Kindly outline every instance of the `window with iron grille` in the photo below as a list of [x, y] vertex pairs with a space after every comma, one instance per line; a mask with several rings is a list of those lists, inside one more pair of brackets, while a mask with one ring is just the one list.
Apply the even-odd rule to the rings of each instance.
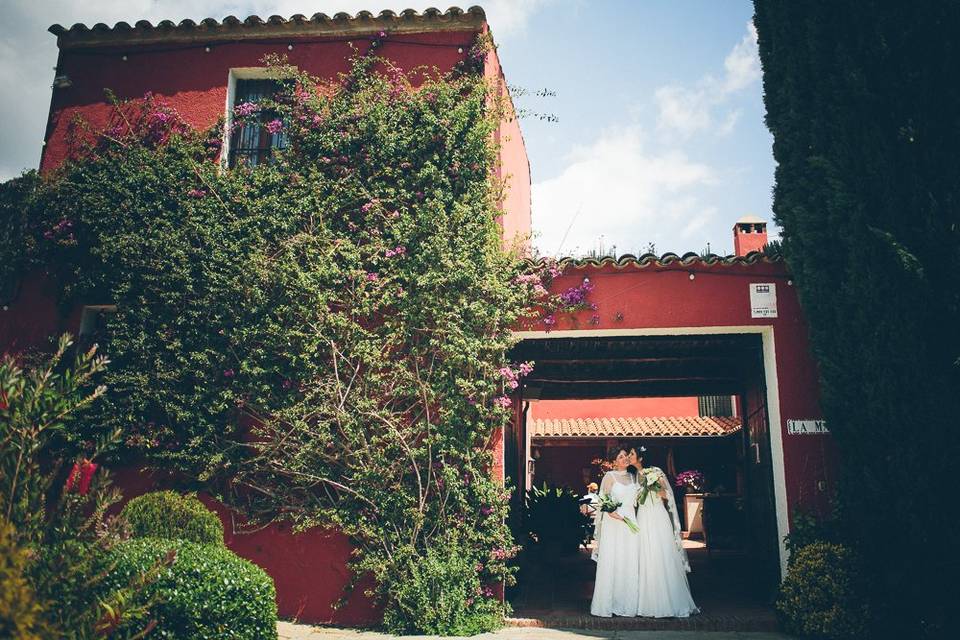
[[720, 396], [698, 396], [698, 402], [699, 416], [704, 417], [710, 416], [721, 417], [733, 417], [733, 412], [732, 397], [728, 395]]
[[[245, 125], [236, 127], [231, 136], [229, 155], [229, 167], [246, 166], [252, 167], [267, 161], [271, 158], [274, 149], [282, 149], [286, 147], [286, 132], [270, 133], [265, 124], [278, 117], [276, 113], [264, 109], [257, 114], [255, 119], [251, 118]], [[233, 106], [248, 103], [256, 103], [266, 98], [272, 98], [280, 87], [275, 80], [253, 79], [237, 79], [235, 87]]]

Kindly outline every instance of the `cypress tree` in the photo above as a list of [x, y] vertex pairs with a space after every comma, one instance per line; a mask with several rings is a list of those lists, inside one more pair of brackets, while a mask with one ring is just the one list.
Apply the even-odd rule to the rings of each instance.
[[955, 487], [960, 428], [960, 5], [955, 1], [894, 2], [878, 0], [755, 0], [755, 17], [764, 76], [765, 101], [777, 164], [773, 216], [783, 231], [783, 248], [804, 308], [821, 377], [823, 411], [840, 451], [842, 471], [838, 499], [843, 534], [864, 559], [876, 636], [937, 637], [948, 635], [947, 615], [955, 600], [945, 582], [960, 574]]

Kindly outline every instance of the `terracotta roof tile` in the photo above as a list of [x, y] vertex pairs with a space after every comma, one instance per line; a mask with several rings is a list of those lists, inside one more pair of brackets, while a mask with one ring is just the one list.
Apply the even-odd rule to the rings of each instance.
[[736, 417], [722, 417], [674, 416], [672, 417], [628, 417], [604, 418], [534, 419], [530, 426], [531, 437], [536, 438], [638, 437], [720, 437], [730, 435], [740, 430], [742, 423], [741, 419]]
[[137, 21], [132, 28], [128, 22], [118, 22], [113, 27], [99, 22], [91, 28], [79, 23], [67, 28], [59, 24], [53, 25], [47, 30], [57, 36], [59, 48], [110, 46], [129, 44], [147, 44], [160, 42], [199, 41], [209, 42], [274, 37], [297, 37], [351, 35], [381, 31], [407, 33], [437, 30], [462, 30], [477, 29], [487, 21], [483, 9], [476, 5], [464, 10], [453, 6], [443, 12], [433, 7], [420, 12], [410, 9], [397, 13], [386, 9], [375, 15], [368, 11], [360, 11], [355, 16], [342, 12], [329, 16], [323, 13], [316, 13], [309, 17], [297, 13], [289, 18], [273, 15], [265, 19], [253, 14], [242, 21], [233, 15], [219, 21], [213, 18], [205, 18], [198, 23], [186, 18], [178, 23], [163, 19], [156, 26], [146, 20]]
[[[711, 254], [705, 256], [692, 252], [685, 253], [681, 256], [674, 253], [666, 253], [659, 256], [655, 254], [649, 253], [638, 257], [631, 254], [625, 254], [618, 257], [611, 256], [578, 258], [572, 257], [565, 257], [557, 259], [557, 266], [579, 268], [612, 265], [618, 269], [630, 267], [641, 268], [652, 266], [666, 266], [670, 265], [689, 266], [696, 264], [729, 266], [740, 265], [751, 265], [761, 263], [780, 263], [785, 262], [780, 254], [769, 255], [759, 251], [754, 251], [742, 256], [722, 256]], [[541, 258], [530, 263], [537, 265], [543, 265], [547, 259]]]

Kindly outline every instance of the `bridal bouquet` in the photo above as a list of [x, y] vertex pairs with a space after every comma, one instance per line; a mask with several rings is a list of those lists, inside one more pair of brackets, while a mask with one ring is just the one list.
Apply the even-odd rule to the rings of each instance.
[[657, 494], [664, 488], [661, 484], [662, 472], [654, 468], [645, 468], [640, 477], [641, 490], [638, 493], [637, 506], [644, 503], [651, 491]]
[[[605, 494], [600, 494], [599, 506], [601, 511], [605, 513], [614, 513], [622, 504], [622, 503]], [[639, 529], [637, 525], [633, 520], [626, 516], [621, 516], [624, 522], [633, 533], [638, 533]]]

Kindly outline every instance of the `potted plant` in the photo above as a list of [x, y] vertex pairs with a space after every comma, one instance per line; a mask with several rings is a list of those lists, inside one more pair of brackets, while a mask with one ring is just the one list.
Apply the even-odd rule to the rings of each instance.
[[705, 484], [704, 474], [697, 470], [687, 470], [677, 475], [674, 481], [675, 486], [684, 492], [684, 504], [685, 528], [688, 535], [695, 533], [703, 535], [702, 511], [703, 507], [703, 488]]
[[526, 493], [525, 510], [525, 521], [528, 534], [528, 547], [552, 556], [561, 556], [575, 553], [584, 542], [592, 524], [592, 519], [582, 514], [579, 508], [579, 497], [567, 487], [549, 487], [545, 482], [542, 488], [534, 487]]

